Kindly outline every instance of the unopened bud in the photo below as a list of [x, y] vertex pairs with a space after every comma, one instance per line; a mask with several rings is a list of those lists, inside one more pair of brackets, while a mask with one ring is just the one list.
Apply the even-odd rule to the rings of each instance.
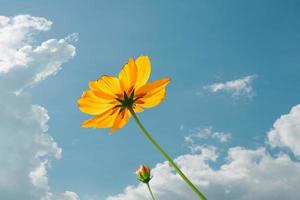
[[152, 178], [151, 175], [150, 170], [151, 172], [150, 168], [146, 165], [141, 165], [139, 169], [136, 172], [136, 176], [137, 174], [138, 180], [139, 180], [144, 183], [148, 183], [151, 179]]

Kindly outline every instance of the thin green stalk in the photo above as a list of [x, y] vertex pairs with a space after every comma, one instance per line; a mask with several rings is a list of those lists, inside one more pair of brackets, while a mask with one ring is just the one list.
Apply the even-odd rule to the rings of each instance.
[[128, 108], [133, 117], [144, 134], [148, 139], [157, 149], [166, 159], [173, 167], [176, 171], [189, 186], [198, 196], [201, 200], [206, 200], [206, 198], [193, 184], [183, 173], [175, 163], [162, 148], [151, 136], [144, 127], [141, 122], [132, 108]]
[[147, 186], [151, 195], [152, 199], [155, 200], [155, 198], [152, 192], [151, 188], [149, 184], [149, 182], [145, 184], [147, 185]]

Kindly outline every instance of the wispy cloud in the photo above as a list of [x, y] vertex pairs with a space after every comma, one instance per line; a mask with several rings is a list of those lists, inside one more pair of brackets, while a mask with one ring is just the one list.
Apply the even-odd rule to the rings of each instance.
[[230, 93], [234, 97], [244, 96], [249, 97], [253, 97], [255, 94], [252, 84], [254, 79], [257, 78], [257, 75], [250, 75], [248, 76], [242, 77], [242, 78], [225, 82], [219, 82], [208, 85], [203, 87], [203, 89], [208, 90], [208, 91], [213, 93], [220, 92], [224, 91]]
[[[221, 132], [214, 131], [212, 127], [206, 127], [204, 128], [194, 128], [189, 130], [189, 135], [185, 136], [184, 139], [185, 141], [188, 145], [192, 152], [193, 153], [197, 153], [199, 149], [199, 143], [208, 142], [203, 140], [215, 140], [221, 143], [225, 143], [229, 141], [231, 137], [231, 133]], [[200, 149], [203, 147], [201, 146], [200, 145], [201, 148]]]

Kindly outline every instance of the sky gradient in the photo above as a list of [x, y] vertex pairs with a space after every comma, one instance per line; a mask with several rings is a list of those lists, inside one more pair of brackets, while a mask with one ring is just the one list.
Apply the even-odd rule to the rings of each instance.
[[[300, 181], [292, 179], [300, 175], [299, 157], [300, 153], [299, 125], [300, 73], [300, 3], [296, 1], [200, 1], [104, 1], [31, 1], [2, 1], [1, 15], [12, 19], [14, 16], [27, 14], [31, 16], [40, 17], [52, 22], [51, 26], [44, 21], [33, 27], [14, 30], [10, 32], [11, 37], [0, 40], [0, 52], [3, 53], [7, 47], [15, 50], [30, 44], [34, 48], [54, 37], [58, 40], [43, 48], [50, 49], [54, 46], [62, 51], [54, 55], [52, 50], [26, 52], [27, 56], [37, 61], [33, 64], [26, 61], [22, 69], [26, 74], [18, 72], [20, 64], [10, 63], [8, 72], [4, 71], [5, 63], [0, 64], [0, 89], [9, 93], [23, 88], [24, 99], [10, 97], [21, 102], [27, 101], [28, 105], [38, 105], [46, 109], [50, 119], [46, 121], [48, 128], [45, 134], [49, 135], [57, 145], [56, 152], [61, 148], [62, 152], [58, 159], [52, 158], [47, 161], [52, 164], [45, 168], [51, 193], [57, 194], [72, 190], [75, 194], [59, 196], [53, 199], [70, 200], [76, 199], [87, 200], [117, 199], [130, 200], [142, 199], [139, 195], [145, 189], [137, 182], [134, 172], [140, 164], [145, 163], [152, 167], [158, 177], [165, 170], [171, 173], [163, 158], [144, 137], [132, 119], [123, 129], [110, 136], [107, 129], [84, 129], [79, 126], [89, 116], [79, 111], [76, 101], [83, 91], [88, 89], [88, 81], [97, 79], [102, 74], [116, 75], [129, 58], [144, 54], [150, 57], [152, 65], [151, 81], [168, 76], [173, 79], [167, 87], [167, 97], [159, 106], [139, 114], [140, 118], [149, 131], [172, 157], [178, 159], [196, 183], [212, 199], [240, 199], [251, 200], [247, 194], [257, 193], [257, 199], [297, 199], [300, 195], [296, 189], [288, 187], [285, 183], [294, 183], [299, 185]], [[170, 187], [179, 188], [185, 195], [181, 196], [174, 191], [161, 187], [162, 180], [155, 181], [154, 175], [153, 184], [154, 192], [162, 199], [196, 199], [184, 186], [170, 180]], [[0, 198], [2, 193], [10, 200], [18, 200], [13, 196], [9, 196], [8, 187], [0, 184]], [[3, 141], [10, 140], [6, 136], [9, 132], [4, 121], [0, 133]], [[231, 179], [240, 172], [247, 177], [252, 176], [263, 180], [256, 182], [249, 178]], [[277, 179], [279, 172], [285, 179], [279, 181], [278, 185], [272, 184]], [[218, 180], [218, 176], [231, 177], [226, 183]], [[16, 46], [12, 41], [22, 35], [25, 35]], [[260, 184], [271, 186], [258, 193]], [[3, 83], [11, 82], [11, 88], [4, 90]], [[41, 80], [35, 79], [40, 72], [45, 76]], [[9, 32], [4, 27], [9, 25], [2, 25], [0, 31]], [[3, 111], [0, 117], [4, 118], [9, 114]], [[49, 63], [54, 72], [44, 67]], [[44, 113], [40, 107], [32, 111]], [[278, 188], [282, 189], [282, 196], [277, 195]], [[244, 171], [256, 168], [249, 175]], [[129, 185], [133, 185], [129, 190], [123, 191]], [[37, 194], [32, 200], [42, 198]], [[4, 98], [1, 103], [10, 102]], [[276, 173], [267, 170], [272, 167]], [[26, 174], [29, 170], [22, 175], [25, 181]], [[16, 161], [22, 162], [19, 156]], [[5, 164], [7, 159], [3, 158]]]

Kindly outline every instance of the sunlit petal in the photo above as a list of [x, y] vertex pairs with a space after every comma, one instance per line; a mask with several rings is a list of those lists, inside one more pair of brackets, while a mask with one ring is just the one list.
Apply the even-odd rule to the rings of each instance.
[[99, 80], [95, 81], [90, 81], [89, 83], [90, 91], [96, 96], [100, 98], [109, 99], [114, 99], [115, 97], [115, 95], [109, 92], [108, 94], [108, 92], [104, 92], [103, 89], [102, 90], [99, 86]]
[[147, 94], [150, 95], [152, 93], [156, 93], [157, 90], [161, 90], [160, 89], [165, 87], [171, 80], [170, 78], [162, 78], [164, 79], [160, 79], [147, 84], [143, 86], [139, 89], [136, 92], [136, 96], [143, 96]]
[[100, 98], [94, 95], [93, 92], [89, 91], [84, 91], [82, 97], [78, 99], [77, 103], [80, 110], [85, 113], [93, 115], [97, 115], [104, 112], [109, 109], [113, 108], [115, 106], [113, 102], [114, 102], [113, 100], [109, 99]]
[[119, 114], [117, 115], [115, 120], [110, 131], [110, 135], [111, 134], [116, 131], [116, 130], [125, 126], [131, 116], [132, 115], [128, 112], [130, 111], [125, 110], [123, 111]]
[[89, 84], [90, 88], [95, 91], [98, 91], [99, 95], [103, 94], [103, 98], [116, 97], [116, 94], [122, 94], [122, 91], [120, 87], [120, 82], [118, 78], [116, 77], [106, 75], [102, 75], [99, 79], [95, 81], [91, 81]]
[[141, 106], [137, 105], [136, 104], [133, 108], [134, 111], [137, 112], [143, 112], [144, 110]]
[[130, 58], [127, 64], [125, 64], [123, 68], [121, 70], [119, 74], [120, 84], [122, 90], [127, 92], [129, 93], [133, 88], [136, 82], [137, 74], [137, 67], [133, 58]]
[[108, 110], [108, 111], [94, 117], [83, 122], [82, 127], [89, 128], [107, 128], [112, 126], [116, 117], [118, 114], [119, 113], [115, 111], [117, 110]]
[[137, 101], [137, 104], [141, 106], [141, 107], [148, 108], [154, 107], [161, 103], [164, 98], [165, 98], [166, 93], [166, 89], [165, 88], [161, 88], [163, 89], [157, 90], [155, 91], [157, 92], [149, 93], [149, 96], [147, 96], [147, 95]]
[[135, 62], [137, 67], [137, 78], [135, 86], [136, 88], [137, 89], [146, 84], [150, 76], [151, 72], [151, 65], [150, 60], [148, 56], [139, 56], [136, 60]]
[[121, 128], [125, 126], [129, 120], [131, 116], [130, 112], [127, 110], [126, 110], [122, 119], [118, 127], [119, 128]]

